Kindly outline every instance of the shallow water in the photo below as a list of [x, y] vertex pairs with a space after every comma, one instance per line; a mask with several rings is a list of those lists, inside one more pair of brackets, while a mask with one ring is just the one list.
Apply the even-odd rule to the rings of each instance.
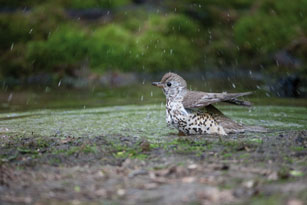
[[[74, 137], [90, 137], [114, 135], [121, 135], [129, 137], [156, 139], [161, 138], [177, 131], [166, 126], [165, 118], [165, 108], [163, 104], [158, 104], [154, 105], [135, 105], [117, 106], [97, 108], [74, 109], [70, 110], [56, 109], [51, 109], [28, 111], [24, 112], [4, 113], [0, 113], [0, 135], [29, 136], [33, 135], [50, 136], [65, 137], [69, 136]], [[255, 106], [250, 108], [235, 106], [218, 106], [224, 113], [237, 121], [247, 125], [258, 125], [266, 127], [273, 131], [286, 130], [300, 130], [307, 129], [307, 107], [281, 106]]]
[[[69, 136], [76, 137], [87, 137], [121, 135], [125, 136], [153, 138], [157, 139], [162, 136], [167, 136], [171, 133], [177, 133], [177, 131], [166, 126], [165, 115], [165, 97], [161, 91], [147, 83], [143, 85], [136, 85], [127, 87], [102, 89], [82, 90], [48, 89], [42, 90], [0, 91], [0, 134], [25, 136], [30, 135], [52, 136], [65, 137]], [[220, 109], [228, 116], [239, 122], [249, 125], [258, 125], [267, 127], [271, 130], [302, 130], [307, 128], [307, 99], [294, 99], [276, 98], [268, 97], [263, 93], [256, 92], [252, 95], [245, 98], [256, 105], [250, 108], [235, 106], [230, 106], [226, 104], [217, 104]], [[208, 88], [198, 88], [201, 90], [208, 90]]]

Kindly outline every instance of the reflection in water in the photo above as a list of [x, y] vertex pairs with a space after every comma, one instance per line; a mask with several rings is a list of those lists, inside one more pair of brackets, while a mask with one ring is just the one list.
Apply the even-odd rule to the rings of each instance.
[[[113, 88], [104, 88], [88, 90], [88, 89], [81, 90], [73, 89], [69, 90], [65, 89], [53, 89], [49, 88], [48, 92], [44, 91], [27, 90], [11, 92], [7, 91], [0, 91], [0, 113], [32, 110], [35, 109], [58, 109], [62, 108], [67, 109], [73, 109], [90, 108], [106, 106], [121, 105], [130, 105], [135, 104], [140, 105], [165, 103], [165, 97], [159, 89], [156, 89], [150, 84], [139, 85], [137, 84], [132, 86]], [[307, 99], [301, 98], [277, 98], [267, 97], [265, 92], [259, 90], [247, 98], [256, 105], [268, 105], [303, 106], [307, 107]], [[195, 90], [209, 91], [206, 85], [200, 86], [198, 82], [197, 86], [191, 86]], [[227, 91], [234, 92], [247, 91], [238, 87], [237, 83], [233, 89], [229, 88]], [[217, 92], [226, 91], [218, 88], [211, 91]]]

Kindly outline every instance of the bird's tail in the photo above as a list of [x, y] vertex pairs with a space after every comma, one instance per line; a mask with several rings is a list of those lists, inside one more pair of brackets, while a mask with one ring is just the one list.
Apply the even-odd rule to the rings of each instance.
[[234, 98], [226, 101], [225, 102], [232, 104], [243, 106], [250, 106], [253, 104], [251, 102], [237, 99], [238, 98]]

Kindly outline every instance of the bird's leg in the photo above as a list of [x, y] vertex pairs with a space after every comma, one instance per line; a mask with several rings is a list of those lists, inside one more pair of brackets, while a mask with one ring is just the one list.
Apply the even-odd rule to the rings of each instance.
[[185, 136], [185, 134], [181, 131], [179, 131], [178, 136]]

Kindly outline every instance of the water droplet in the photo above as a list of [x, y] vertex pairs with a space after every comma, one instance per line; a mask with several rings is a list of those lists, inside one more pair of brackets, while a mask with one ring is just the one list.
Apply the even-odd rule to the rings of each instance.
[[12, 51], [14, 47], [14, 43], [12, 43], [10, 49]]
[[33, 30], [32, 27], [29, 31], [29, 34], [31, 34]]
[[279, 67], [279, 62], [280, 61], [276, 60], [276, 66]]
[[212, 38], [212, 33], [208, 28], [209, 39], [211, 42]]
[[10, 102], [11, 101], [13, 97], [13, 93], [9, 93], [11, 94], [8, 96], [8, 102]]
[[144, 96], [142, 95], [140, 100], [143, 101], [144, 100]]
[[47, 86], [45, 89], [46, 94], [47, 93], [51, 91], [51, 89]]
[[233, 82], [232, 84], [232, 87], [235, 88], [236, 88], [236, 86]]

